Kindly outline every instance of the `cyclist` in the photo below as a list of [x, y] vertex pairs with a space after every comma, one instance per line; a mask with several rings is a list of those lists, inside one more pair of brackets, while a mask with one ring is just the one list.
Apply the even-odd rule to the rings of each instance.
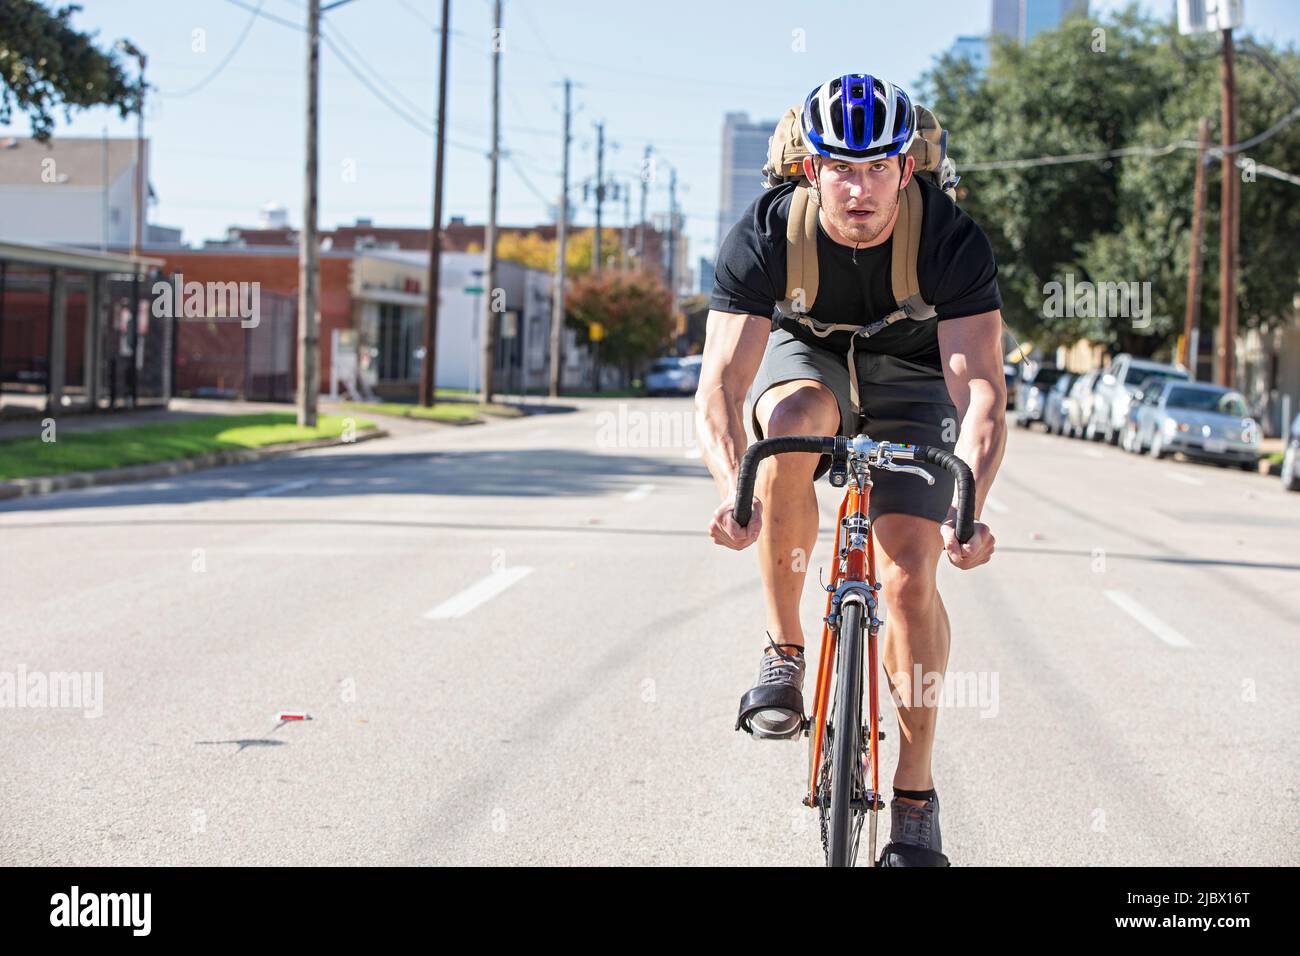
[[[747, 444], [746, 422], [757, 437], [867, 433], [874, 439], [945, 447], [969, 463], [976, 480], [977, 519], [1002, 458], [1005, 436], [1001, 301], [991, 246], [979, 226], [938, 188], [918, 177], [923, 213], [917, 271], [922, 298], [938, 313], [931, 319], [898, 321], [867, 337], [844, 331], [818, 336], [776, 305], [786, 298], [786, 229], [794, 184], [764, 190], [729, 232], [717, 255], [700, 381], [695, 399], [698, 434], [721, 499], [708, 529], [715, 543], [739, 551], [757, 542], [769, 630], [756, 685], [799, 705], [761, 710], [748, 723], [755, 737], [795, 737], [800, 731], [805, 663], [799, 609], [805, 562], [816, 542], [819, 519], [813, 482], [830, 469], [830, 456], [790, 454], [773, 457], [760, 471], [750, 524], [742, 529], [732, 516], [738, 468]], [[937, 713], [901, 675], [944, 673], [949, 655], [950, 624], [935, 582], [941, 552], [958, 569], [972, 569], [991, 559], [995, 537], [982, 521], [965, 546], [955, 541], [954, 481], [938, 469], [933, 487], [901, 473], [877, 472], [870, 499], [872, 526], [889, 614], [883, 659], [898, 706], [901, 752], [893, 783], [891, 839], [881, 865], [944, 865], [931, 760]], [[807, 315], [821, 322], [869, 324], [900, 307], [891, 294], [891, 242], [902, 193], [916, 165], [907, 152], [917, 128], [909, 95], [889, 81], [863, 73], [834, 77], [808, 94], [799, 121], [808, 152], [803, 168], [817, 211], [819, 291]]]

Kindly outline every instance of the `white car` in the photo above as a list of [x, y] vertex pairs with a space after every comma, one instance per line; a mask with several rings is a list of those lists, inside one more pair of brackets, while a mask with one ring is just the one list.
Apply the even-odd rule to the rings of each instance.
[[1186, 381], [1189, 377], [1186, 370], [1177, 366], [1135, 358], [1127, 353], [1120, 353], [1103, 373], [1095, 388], [1090, 411], [1084, 431], [1084, 437], [1091, 441], [1101, 436], [1107, 443], [1115, 444], [1122, 433], [1132, 403], [1137, 396], [1144, 381], [1154, 377]]

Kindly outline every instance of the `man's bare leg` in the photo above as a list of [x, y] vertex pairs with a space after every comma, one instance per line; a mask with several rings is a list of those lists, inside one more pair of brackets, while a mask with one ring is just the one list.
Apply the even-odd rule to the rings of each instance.
[[[799, 611], [808, 560], [816, 542], [819, 517], [813, 478], [820, 456], [813, 454], [784, 454], [767, 459], [760, 468], [755, 494], [765, 505], [765, 524], [757, 544], [764, 587], [768, 627], [774, 643], [805, 646]], [[831, 436], [837, 434], [840, 416], [838, 402], [826, 386], [814, 380], [800, 379], [773, 386], [761, 396], [754, 411], [766, 437], [813, 434]]]
[[[950, 627], [946, 610], [936, 588], [937, 562], [943, 548], [938, 523], [907, 514], [880, 515], [872, 525], [887, 615], [883, 661], [894, 694], [904, 702], [898, 708], [900, 751], [893, 787], [921, 791], [933, 789], [931, 762], [939, 708], [923, 706], [924, 684], [916, 685], [916, 668], [919, 663], [923, 680], [933, 673], [945, 674], [949, 655]], [[914, 805], [924, 805], [924, 801], [903, 797], [895, 798]]]

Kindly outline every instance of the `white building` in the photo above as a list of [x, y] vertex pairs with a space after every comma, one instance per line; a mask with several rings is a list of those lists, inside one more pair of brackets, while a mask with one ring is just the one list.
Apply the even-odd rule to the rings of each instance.
[[[101, 249], [130, 247], [133, 236], [136, 139], [55, 137], [45, 144], [29, 138], [6, 137], [0, 140], [0, 239], [69, 245]], [[180, 230], [148, 225], [146, 201], [144, 245], [179, 243]], [[142, 143], [147, 197], [149, 142]]]

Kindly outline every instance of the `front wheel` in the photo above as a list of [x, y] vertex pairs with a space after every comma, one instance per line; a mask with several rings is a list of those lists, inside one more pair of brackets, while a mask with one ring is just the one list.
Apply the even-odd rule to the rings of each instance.
[[864, 814], [865, 781], [864, 776], [861, 715], [862, 691], [863, 606], [855, 602], [843, 607], [837, 652], [834, 724], [831, 742], [830, 814], [828, 864], [833, 867], [853, 865], [862, 821]]

